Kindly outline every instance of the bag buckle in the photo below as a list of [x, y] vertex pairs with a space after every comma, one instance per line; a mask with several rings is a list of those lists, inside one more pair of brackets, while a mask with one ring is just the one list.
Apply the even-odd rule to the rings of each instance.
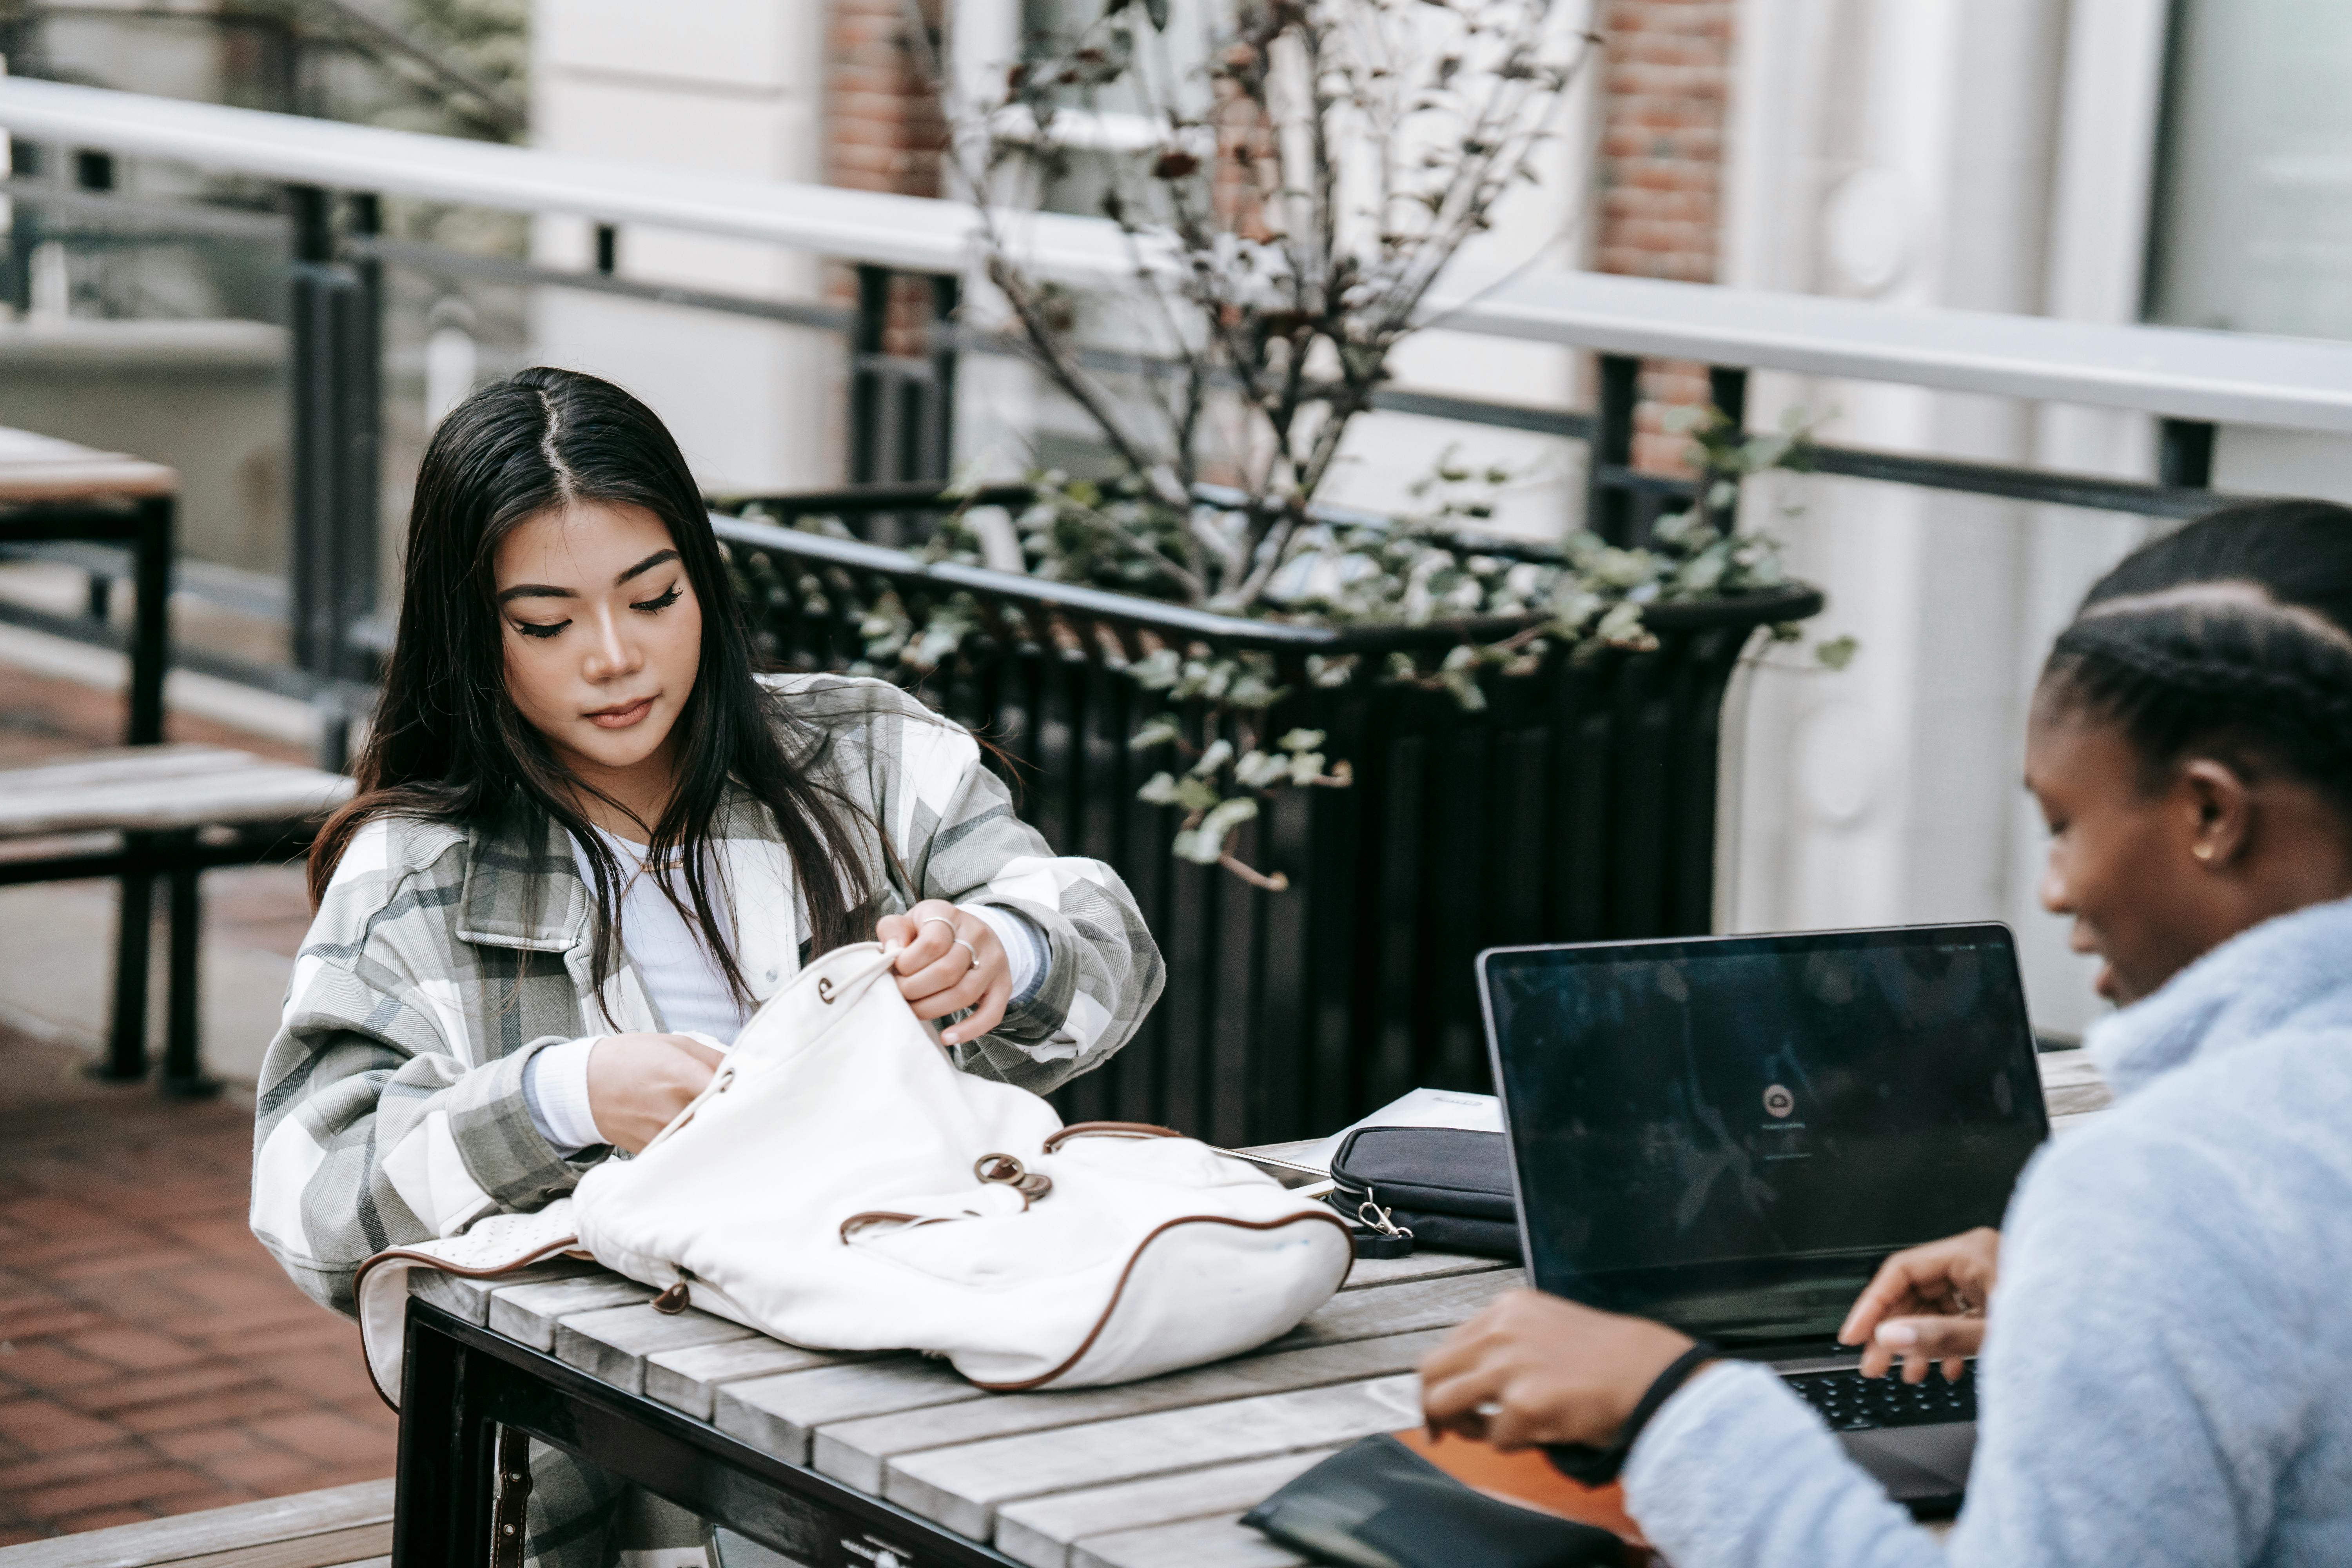
[[1052, 1179], [1042, 1173], [1029, 1171], [1019, 1158], [1006, 1153], [987, 1153], [975, 1162], [973, 1172], [975, 1178], [983, 1183], [1010, 1185], [1024, 1195], [1024, 1205], [1049, 1194], [1053, 1186]]

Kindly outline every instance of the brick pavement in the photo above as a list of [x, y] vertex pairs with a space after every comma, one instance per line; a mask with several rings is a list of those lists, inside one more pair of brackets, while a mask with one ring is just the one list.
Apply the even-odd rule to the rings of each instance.
[[79, 1054], [0, 1029], [0, 1544], [390, 1475], [396, 1422], [373, 1394], [360, 1363], [356, 1328], [301, 1297], [245, 1228], [252, 1122], [249, 1103], [163, 1106], [143, 1086], [104, 1087], [81, 1078]]
[[[391, 1475], [395, 1420], [374, 1394], [360, 1363], [356, 1328], [301, 1297], [245, 1227], [253, 1112], [245, 1096], [198, 1106], [162, 1106], [144, 1086], [99, 1086], [79, 1075], [80, 1053], [0, 1027], [0, 1545]], [[120, 701], [88, 689], [0, 668], [0, 767], [118, 738]], [[298, 871], [269, 867], [207, 876], [208, 935], [292, 953], [308, 919]], [[285, 754], [285, 748], [175, 714], [172, 734]]]

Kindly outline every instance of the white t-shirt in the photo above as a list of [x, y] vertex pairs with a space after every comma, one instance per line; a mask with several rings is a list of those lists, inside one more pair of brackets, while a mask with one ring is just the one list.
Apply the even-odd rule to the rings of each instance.
[[[618, 908], [621, 942], [669, 1033], [698, 1035], [720, 1050], [731, 1043], [749, 1018], [695, 923], [664, 893], [656, 874], [645, 870], [645, 847], [596, 829], [616, 859], [625, 883]], [[562, 1155], [607, 1142], [593, 1121], [587, 1083], [589, 1058], [601, 1035], [542, 1048], [526, 1066], [523, 1083], [526, 1103], [541, 1133]], [[1024, 915], [998, 906], [970, 906], [969, 911], [989, 923], [1006, 951], [1013, 1002], [1026, 1002], [1041, 985], [1050, 950], [1044, 934]], [[727, 894], [714, 863], [706, 872], [705, 885], [723, 922], [729, 917]], [[691, 907], [682, 871], [674, 867], [666, 874], [680, 902]], [[585, 847], [575, 841], [574, 851], [582, 879], [593, 888], [593, 874]], [[785, 889], [741, 890], [783, 898]]]

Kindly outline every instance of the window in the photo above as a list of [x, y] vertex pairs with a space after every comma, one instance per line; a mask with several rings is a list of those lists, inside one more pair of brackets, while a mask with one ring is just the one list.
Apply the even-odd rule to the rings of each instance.
[[2177, 0], [2149, 271], [2148, 317], [2174, 325], [2352, 340], [2352, 6], [2344, 0]]

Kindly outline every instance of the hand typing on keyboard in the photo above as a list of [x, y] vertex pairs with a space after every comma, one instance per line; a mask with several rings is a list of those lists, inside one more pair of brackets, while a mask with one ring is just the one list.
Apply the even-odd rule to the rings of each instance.
[[2000, 1232], [1980, 1227], [1953, 1237], [1897, 1252], [1886, 1259], [1855, 1303], [1838, 1336], [1842, 1343], [1865, 1345], [1859, 1370], [1867, 1378], [1883, 1378], [1900, 1357], [1905, 1383], [1918, 1384], [1939, 1361], [1948, 1382], [1958, 1383], [1981, 1343], [1986, 1309], [1998, 1275]]

